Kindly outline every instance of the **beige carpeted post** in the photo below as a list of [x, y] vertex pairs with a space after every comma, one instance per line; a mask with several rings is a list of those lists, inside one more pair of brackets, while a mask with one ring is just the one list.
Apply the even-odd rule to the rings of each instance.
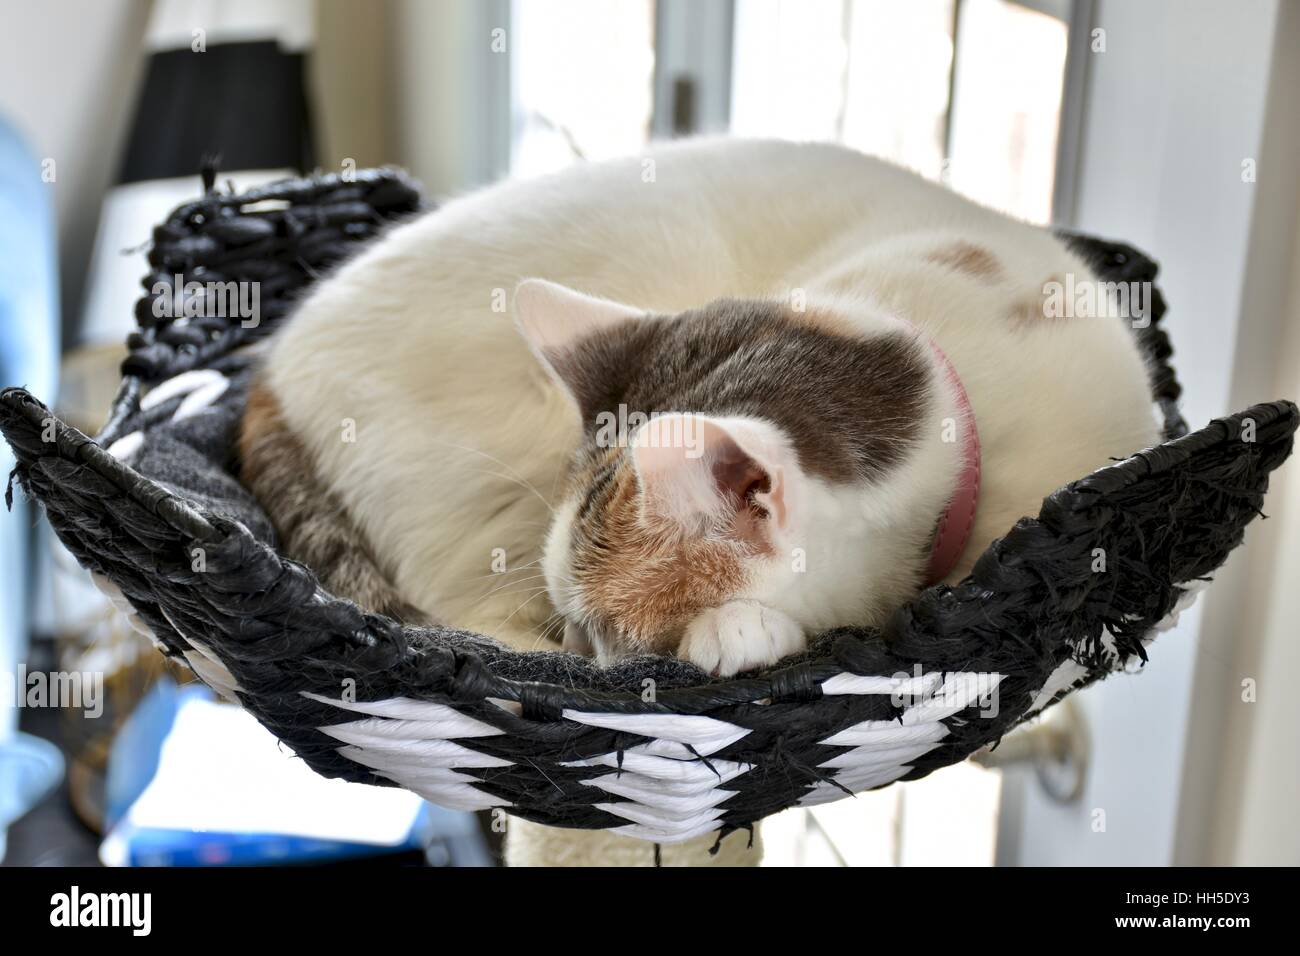
[[[557, 866], [654, 866], [656, 845], [647, 841], [614, 835], [604, 831], [568, 829], [549, 827], [512, 817], [508, 821], [505, 845], [505, 863], [511, 867]], [[706, 866], [713, 867], [758, 866], [762, 857], [762, 846], [759, 833], [755, 827], [753, 846], [749, 848], [749, 832], [737, 830], [724, 839], [715, 855], [708, 853], [718, 840], [714, 833], [679, 844], [662, 845], [659, 859], [662, 866]]]

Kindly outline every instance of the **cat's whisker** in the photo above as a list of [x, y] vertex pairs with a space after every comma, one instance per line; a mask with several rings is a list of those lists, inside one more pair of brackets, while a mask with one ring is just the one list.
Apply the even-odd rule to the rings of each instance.
[[532, 645], [534, 649], [546, 643], [558, 643], [566, 621], [565, 617], [557, 612], [550, 617], [543, 625], [540, 631], [538, 639]]
[[483, 595], [471, 604], [467, 610], [476, 610], [485, 602], [493, 597], [511, 595], [511, 594], [544, 591], [548, 589], [544, 583], [543, 585], [534, 585], [530, 587], [524, 587], [507, 589], [503, 586]]
[[483, 597], [489, 597], [505, 589], [526, 584], [530, 582], [540, 580], [544, 578], [544, 574], [538, 573], [522, 578], [517, 578], [505, 581], [485, 593]]
[[509, 615], [502, 621], [499, 627], [503, 628], [517, 614], [544, 592], [545, 593], [544, 587], [541, 592], [530, 597], [521, 604]]
[[502, 588], [496, 589], [492, 592], [483, 596], [484, 599], [499, 595], [504, 595], [518, 593], [522, 593], [546, 589], [548, 587], [544, 584], [539, 585], [530, 585], [522, 587]]
[[534, 486], [523, 479], [512, 475], [497, 472], [486, 469], [480, 469], [479, 473], [493, 476], [517, 484], [535, 495], [547, 508], [550, 512], [554, 513], [554, 508], [540, 492]]
[[457, 579], [457, 583], [467, 583], [493, 577], [504, 577], [517, 574], [522, 571], [538, 566], [542, 562], [543, 558], [539, 558], [526, 564], [503, 571], [493, 571], [480, 575], [475, 575], [464, 578]]

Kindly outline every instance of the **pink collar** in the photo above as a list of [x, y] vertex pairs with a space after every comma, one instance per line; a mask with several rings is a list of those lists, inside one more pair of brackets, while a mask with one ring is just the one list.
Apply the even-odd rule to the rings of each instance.
[[927, 336], [930, 345], [945, 370], [957, 399], [960, 416], [964, 421], [963, 464], [955, 490], [939, 520], [930, 556], [926, 582], [927, 586], [939, 583], [952, 571], [966, 547], [972, 529], [978, 501], [981, 481], [981, 451], [977, 426], [968, 395], [952, 363], [935, 341]]

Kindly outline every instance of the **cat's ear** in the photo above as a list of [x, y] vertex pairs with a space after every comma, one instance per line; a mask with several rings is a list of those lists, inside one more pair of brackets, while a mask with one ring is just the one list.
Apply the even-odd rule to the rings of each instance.
[[585, 336], [624, 321], [643, 316], [644, 312], [627, 305], [588, 295], [553, 282], [530, 277], [520, 282], [515, 291], [515, 311], [518, 328], [532, 349], [548, 364], [553, 357], [570, 348]]
[[786, 481], [794, 469], [791, 452], [772, 426], [748, 420], [675, 413], [656, 416], [636, 430], [629, 443], [642, 497], [642, 506], [648, 513], [673, 520], [688, 531], [703, 531], [721, 522], [743, 538], [765, 538], [763, 523], [769, 520], [783, 527], [787, 519]]

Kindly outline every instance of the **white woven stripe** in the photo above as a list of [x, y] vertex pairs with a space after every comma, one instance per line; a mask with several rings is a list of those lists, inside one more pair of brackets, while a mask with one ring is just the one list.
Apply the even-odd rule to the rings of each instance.
[[[1048, 705], [1060, 691], [1071, 687], [1088, 676], [1089, 670], [1071, 659], [1067, 659], [1053, 671], [1030, 705], [1027, 714], [1032, 715]], [[1101, 641], [1108, 650], [1114, 650], [1113, 637], [1109, 631], [1103, 630]]]
[[629, 786], [639, 787], [648, 793], [662, 794], [677, 797], [692, 797], [715, 790], [719, 786], [737, 777], [741, 773], [723, 774], [719, 767], [719, 775], [710, 774], [707, 778], [677, 780], [665, 780], [660, 777], [654, 777], [629, 771], [625, 768], [613, 774], [603, 775], [598, 779], [606, 781], [615, 779], [627, 782]]
[[[805, 806], [828, 802], [844, 797], [846, 790], [854, 792], [892, 782], [910, 771], [914, 762], [934, 749], [950, 733], [942, 720], [978, 703], [982, 698], [993, 693], [1001, 682], [1001, 675], [958, 672], [945, 674], [936, 672], [911, 678], [869, 678], [842, 681], [839, 686], [842, 692], [869, 693], [896, 695], [905, 709], [898, 721], [876, 720], [862, 722], [821, 740], [824, 745], [852, 748], [818, 765], [834, 772], [835, 783], [821, 782], [811, 787], [798, 803]], [[855, 675], [839, 675], [831, 680], [850, 678]]]
[[820, 684], [823, 695], [899, 695], [903, 697], [916, 699], [932, 692], [939, 685], [942, 675], [936, 672], [913, 677], [898, 677], [866, 676], [843, 673], [838, 674]]
[[836, 746], [885, 746], [926, 741], [937, 742], [947, 735], [947, 727], [939, 722], [905, 725], [895, 720], [863, 721], [823, 740], [822, 744]]
[[475, 768], [511, 766], [511, 761], [478, 752], [448, 740], [402, 740], [390, 741], [352, 732], [330, 733], [335, 728], [323, 727], [321, 731], [350, 745], [347, 754], [348, 758], [373, 768], [414, 768], [424, 766], [455, 768]]
[[453, 809], [477, 810], [510, 805], [508, 801], [490, 795], [476, 788], [477, 779], [452, 768], [502, 766], [510, 766], [509, 762], [475, 753], [445, 741], [434, 742], [442, 747], [457, 748], [461, 754], [444, 754], [436, 758], [421, 755], [407, 756], [377, 753], [374, 749], [343, 746], [337, 751], [344, 757], [371, 769], [377, 774], [439, 805]]
[[752, 765], [723, 760], [710, 760], [708, 766], [702, 761], [675, 760], [639, 753], [636, 747], [623, 752], [621, 765], [617, 754], [610, 753], [597, 757], [561, 763], [567, 767], [622, 767], [625, 772], [640, 774], [666, 784], [677, 784], [685, 786], [697, 784], [703, 787], [710, 787], [730, 780], [752, 769]]
[[141, 448], [144, 442], [144, 435], [142, 431], [134, 431], [113, 442], [107, 449], [108, 453], [123, 462]]
[[460, 772], [457, 768], [511, 766], [510, 762], [473, 751], [449, 741], [400, 741], [394, 746], [378, 747], [372, 740], [363, 746], [343, 746], [338, 751], [341, 755], [410, 790], [435, 803], [452, 809], [477, 810], [510, 805], [509, 801], [488, 794], [476, 788], [477, 778]]
[[[854, 748], [830, 758], [818, 766], [823, 768], [848, 770], [867, 769], [876, 769], [908, 765], [917, 758], [935, 748], [935, 744], [927, 742], [887, 747], [865, 746]], [[837, 775], [835, 779], [840, 780], [842, 775]]]
[[221, 394], [230, 383], [220, 371], [212, 369], [197, 369], [178, 374], [156, 385], [140, 400], [140, 409], [148, 410], [181, 395], [193, 396], [201, 393], [215, 391], [217, 395]]
[[396, 698], [380, 701], [363, 702], [335, 699], [308, 692], [301, 692], [307, 698], [345, 710], [379, 717], [400, 719], [430, 724], [447, 728], [445, 733], [439, 732], [437, 736], [449, 739], [470, 738], [501, 735], [501, 731], [491, 725], [461, 713], [450, 706], [438, 703], [407, 698]]
[[593, 806], [640, 825], [658, 828], [670, 833], [681, 830], [692, 830], [702, 824], [715, 821], [724, 814], [724, 810], [717, 808], [702, 810], [684, 818], [672, 813], [666, 812], [660, 808], [638, 803], [600, 803]]
[[[420, 741], [465, 738], [459, 733], [460, 727], [449, 721], [398, 720], [375, 717], [329, 726], [334, 731], [342, 729], [343, 733], [331, 734], [339, 739], [347, 739], [353, 743], [372, 740], [397, 740]], [[344, 733], [354, 735], [355, 739], [344, 737]]]
[[565, 709], [562, 716], [578, 723], [637, 734], [651, 738], [688, 744], [702, 755], [708, 755], [724, 748], [747, 735], [749, 730], [730, 723], [703, 716], [688, 716], [668, 714], [612, 714], [592, 713]]
[[[942, 685], [926, 687], [929, 698], [905, 709], [900, 724], [892, 721], [867, 721], [826, 738], [822, 743], [856, 748], [820, 765], [829, 769], [841, 768], [834, 778], [839, 787], [829, 783], [816, 783], [800, 801], [800, 805], [813, 805], [843, 798], [845, 789], [856, 792], [893, 782], [906, 774], [917, 759], [930, 751], [949, 734], [941, 720], [977, 703], [1001, 683], [1001, 675], [957, 674], [945, 674]], [[1040, 710], [1059, 692], [1088, 677], [1087, 669], [1069, 660], [1055, 670], [1030, 707], [1029, 714]], [[826, 682], [840, 693], [909, 693], [895, 678], [859, 678], [841, 674]], [[1158, 634], [1175, 626], [1180, 613], [1193, 603], [1207, 582], [1188, 582], [1173, 611], [1154, 626], [1143, 644], [1149, 644]], [[1108, 632], [1102, 635], [1107, 647], [1114, 649], [1113, 638]]]
[[969, 707], [978, 705], [982, 697], [993, 694], [1002, 679], [1002, 675], [959, 672], [946, 675], [943, 683], [931, 698], [917, 703], [907, 708], [900, 719], [904, 725], [918, 725], [941, 720], [951, 716]]
[[168, 623], [187, 645], [183, 653], [189, 667], [203, 682], [225, 700], [236, 705], [241, 704], [236, 693], [242, 691], [236, 680], [224, 663], [203, 643], [186, 634], [177, 624], [175, 620], [165, 607], [158, 608]]
[[[905, 766], [896, 766], [883, 768], [862, 768], [843, 771], [835, 776], [835, 780], [843, 787], [852, 792], [856, 792], [884, 785], [900, 778], [913, 768]], [[846, 795], [842, 789], [830, 783], [820, 782], [811, 788], [797, 803], [801, 806], [811, 806], [843, 799]]]
[[654, 780], [639, 775], [621, 774], [610, 774], [582, 781], [586, 785], [595, 787], [637, 803], [649, 804], [673, 811], [675, 816], [710, 809], [734, 796], [735, 792], [714, 787], [700, 789], [696, 792], [677, 795], [671, 790], [666, 790]]
[[186, 635], [177, 628], [172, 618], [164, 609], [163, 614], [189, 646], [184, 655], [191, 670], [212, 689], [231, 702], [239, 703], [235, 692], [243, 691], [226, 666], [211, 651], [206, 645]]
[[[198, 369], [182, 373], [160, 383], [151, 389], [140, 401], [140, 410], [147, 410], [181, 395], [187, 396], [172, 414], [172, 421], [180, 421], [210, 406], [218, 400], [229, 387], [230, 381], [223, 373], [212, 369]], [[108, 453], [123, 462], [133, 455], [143, 446], [145, 438], [143, 431], [135, 431], [123, 436], [112, 443], [107, 449]]]
[[650, 826], [636, 824], [620, 827], [611, 828], [606, 832], [667, 845], [681, 843], [714, 832], [718, 827], [715, 819], [707, 819], [687, 825], [670, 827]]
[[173, 421], [179, 421], [189, 417], [210, 406], [217, 401], [229, 386], [229, 380], [222, 376], [219, 381], [205, 386], [193, 392], [184, 399], [173, 414]]
[[455, 810], [476, 811], [499, 807], [508, 807], [512, 805], [507, 801], [492, 796], [472, 786], [464, 784], [445, 784], [434, 782], [426, 782], [420, 777], [404, 776], [383, 772], [376, 772], [381, 776], [391, 780], [398, 785], [415, 793], [427, 800], [442, 807]]
[[[428, 785], [475, 784], [479, 782], [478, 778], [456, 769], [422, 764], [411, 764], [402, 767], [401, 772], [404, 778], [417, 779], [422, 783]], [[369, 767], [367, 761], [374, 759], [369, 755], [351, 746], [346, 746], [338, 749], [339, 754]], [[386, 768], [391, 770], [393, 765], [391, 764]]]
[[696, 760], [700, 755], [707, 756], [709, 754], [700, 752], [692, 753], [686, 745], [676, 741], [656, 739], [649, 741], [634, 748], [637, 752], [650, 756], [655, 756], [678, 760]]
[[500, 735], [499, 730], [442, 704], [405, 698], [373, 702], [355, 702], [336, 700], [304, 692], [305, 697], [349, 711], [374, 715], [356, 721], [319, 727], [320, 731], [347, 744], [338, 750], [339, 754], [441, 806], [452, 809], [473, 811], [509, 806], [510, 802], [475, 788], [476, 778], [457, 772], [457, 768], [482, 768], [512, 766], [510, 761], [487, 755], [453, 742], [455, 738], [468, 739]]

